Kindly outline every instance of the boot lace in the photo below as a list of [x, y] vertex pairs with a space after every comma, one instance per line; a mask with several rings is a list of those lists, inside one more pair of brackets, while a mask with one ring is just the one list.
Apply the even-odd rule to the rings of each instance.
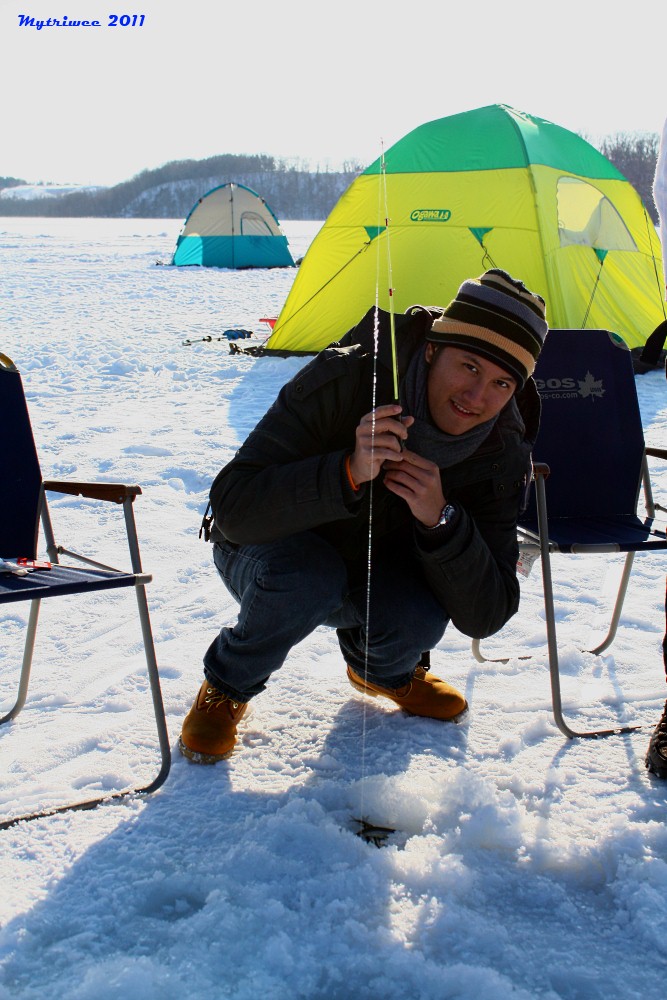
[[229, 702], [234, 710], [238, 709], [239, 703], [234, 701], [226, 694], [214, 688], [210, 687], [206, 689], [206, 696], [204, 701], [207, 706], [206, 712], [209, 712], [217, 708], [225, 702]]

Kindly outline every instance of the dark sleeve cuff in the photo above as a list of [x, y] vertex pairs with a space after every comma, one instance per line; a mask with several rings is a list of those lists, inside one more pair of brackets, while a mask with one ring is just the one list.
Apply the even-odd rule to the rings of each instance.
[[365, 493], [365, 484], [361, 484], [356, 491], [354, 490], [348, 477], [345, 463], [347, 455], [347, 452], [343, 457], [341, 463], [341, 471], [340, 471], [342, 486], [342, 494], [344, 502], [348, 508], [354, 508], [355, 504], [361, 500]]
[[432, 528], [427, 527], [416, 521], [416, 531], [419, 547], [424, 551], [433, 551], [438, 548], [450, 538], [457, 530], [460, 526], [462, 513], [460, 508], [457, 506], [455, 515], [448, 523]]

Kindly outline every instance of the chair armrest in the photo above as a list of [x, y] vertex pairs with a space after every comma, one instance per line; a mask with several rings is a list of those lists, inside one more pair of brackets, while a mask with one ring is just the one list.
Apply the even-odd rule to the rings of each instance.
[[667, 449], [650, 447], [646, 447], [645, 450], [647, 456], [663, 459], [667, 459]]
[[45, 480], [43, 484], [44, 489], [54, 492], [83, 497], [122, 504], [128, 498], [133, 502], [135, 497], [142, 494], [141, 488], [137, 485], [129, 485], [114, 483], [87, 483]]
[[533, 465], [533, 477], [534, 479], [540, 476], [546, 479], [550, 474], [550, 468], [548, 464], [544, 463], [534, 462]]

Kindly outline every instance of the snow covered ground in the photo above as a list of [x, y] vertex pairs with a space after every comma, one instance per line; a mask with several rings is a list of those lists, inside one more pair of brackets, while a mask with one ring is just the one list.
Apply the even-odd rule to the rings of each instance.
[[[433, 669], [464, 690], [472, 709], [466, 722], [455, 727], [409, 717], [385, 704], [367, 702], [348, 686], [334, 634], [323, 627], [300, 645], [252, 708], [234, 758], [213, 768], [196, 767], [175, 753], [170, 777], [154, 796], [22, 824], [0, 832], [0, 1000], [57, 997], [66, 1000], [262, 1000], [481, 1000], [625, 1000], [663, 996], [667, 962], [667, 783], [648, 777], [642, 757], [666, 695], [660, 651], [666, 559], [638, 557], [616, 643], [598, 659], [580, 650], [603, 636], [620, 567], [618, 557], [567, 558], [555, 564], [565, 707], [572, 724], [645, 723], [640, 732], [596, 742], [566, 740], [552, 722], [539, 564], [522, 584], [522, 609], [487, 649], [515, 653], [507, 664], [475, 662], [467, 638], [451, 628], [433, 655]], [[232, 272], [166, 267], [183, 220], [0, 219], [1, 351], [13, 358], [23, 376], [45, 477], [137, 482], [144, 489], [135, 506], [144, 566], [154, 576], [148, 592], [172, 747], [201, 680], [201, 657], [220, 625], [234, 620], [235, 608], [218, 579], [198, 530], [211, 480], [303, 360], [230, 355], [226, 341], [201, 341], [234, 326], [269, 333], [259, 318], [278, 314], [295, 271]], [[134, 601], [122, 592], [43, 605], [31, 691], [22, 715], [0, 731], [0, 807], [3, 817], [115, 790], [157, 772], [158, 755]], [[52, 504], [57, 536], [118, 563], [124, 555], [122, 516], [92, 503], [65, 497]], [[26, 606], [0, 609], [0, 695], [3, 707], [13, 705]], [[667, 399], [664, 373], [652, 372], [636, 379], [648, 442], [666, 445]], [[398, 832], [380, 850], [355, 835], [352, 818], [361, 814]], [[283, 223], [295, 258], [302, 255], [319, 224]], [[657, 494], [667, 497], [667, 473], [656, 467]]]

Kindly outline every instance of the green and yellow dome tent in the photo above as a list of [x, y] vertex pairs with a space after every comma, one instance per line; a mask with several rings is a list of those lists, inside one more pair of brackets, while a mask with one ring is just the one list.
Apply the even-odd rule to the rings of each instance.
[[342, 195], [309, 248], [264, 350], [269, 354], [315, 353], [353, 327], [375, 302], [388, 312], [393, 288], [393, 311], [402, 312], [412, 305], [447, 305], [463, 280], [492, 267], [503, 268], [545, 298], [550, 326], [565, 328], [605, 328], [620, 334], [630, 348], [640, 347], [665, 316], [661, 248], [657, 232], [637, 192], [611, 162], [584, 139], [556, 124], [504, 105], [492, 105], [423, 124], [402, 138], [358, 176]]

